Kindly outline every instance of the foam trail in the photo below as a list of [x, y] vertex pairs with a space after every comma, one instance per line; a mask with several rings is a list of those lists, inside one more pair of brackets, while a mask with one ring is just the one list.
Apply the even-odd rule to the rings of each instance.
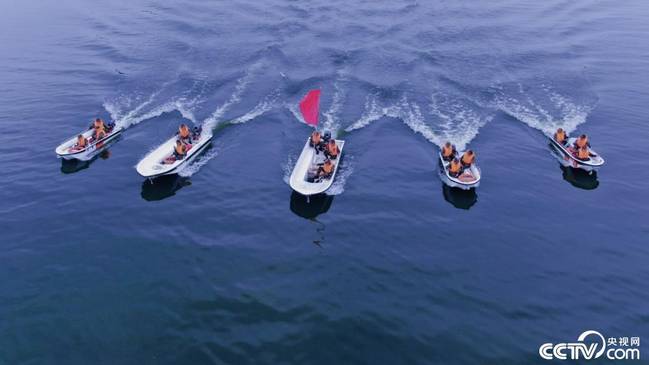
[[335, 93], [334, 94], [331, 106], [327, 111], [323, 113], [325, 120], [323, 124], [323, 129], [331, 131], [337, 131], [339, 127], [339, 123], [336, 118], [340, 111], [344, 102], [346, 95], [345, 90], [341, 87], [341, 82], [346, 80], [343, 76], [337, 80], [334, 84]]
[[343, 193], [345, 189], [344, 188], [348, 179], [353, 173], [354, 169], [354, 165], [352, 156], [346, 154], [345, 161], [341, 163], [340, 167], [336, 174], [334, 181], [329, 189], [325, 193], [328, 195], [339, 195]]
[[378, 99], [378, 95], [372, 94], [366, 98], [365, 106], [365, 110], [359, 119], [351, 125], [344, 129], [347, 133], [364, 127], [381, 118], [386, 115], [386, 109], [379, 106]]
[[185, 177], [190, 177], [200, 170], [200, 168], [206, 164], [212, 159], [218, 155], [218, 151], [214, 148], [212, 148], [206, 152], [195, 161], [190, 164], [185, 166], [183, 169], [178, 172], [178, 175]]
[[365, 111], [361, 117], [354, 123], [344, 130], [348, 132], [362, 128], [383, 117], [389, 117], [399, 119], [416, 133], [419, 133], [432, 143], [439, 145], [442, 143], [440, 138], [426, 123], [418, 105], [414, 103], [409, 103], [407, 97], [404, 96], [398, 103], [390, 106], [384, 107], [379, 104], [377, 95], [372, 95], [367, 98], [365, 106]]
[[469, 143], [478, 135], [479, 129], [491, 120], [493, 116], [486, 116], [482, 115], [474, 108], [469, 105], [467, 101], [460, 99], [453, 98], [444, 94], [434, 93], [431, 97], [430, 109], [432, 114], [440, 121], [439, 130], [439, 137], [438, 141], [442, 143], [449, 141], [455, 145], [460, 150], [464, 150]]
[[276, 90], [266, 97], [260, 102], [250, 111], [241, 116], [238, 117], [229, 122], [231, 124], [242, 124], [254, 119], [265, 113], [273, 108], [276, 104], [277, 100], [279, 96], [279, 90]]
[[203, 130], [210, 130], [214, 129], [223, 116], [231, 106], [239, 102], [241, 98], [251, 81], [255, 71], [259, 68], [259, 64], [256, 64], [246, 71], [245, 75], [238, 80], [233, 93], [227, 101], [216, 109], [208, 118], [203, 121]]
[[292, 173], [293, 169], [298, 158], [296, 155], [292, 154], [288, 156], [286, 163], [282, 165], [283, 175], [283, 180], [288, 186], [290, 183], [290, 177]]
[[516, 91], [512, 92], [501, 88], [499, 93], [495, 98], [495, 106], [500, 110], [531, 127], [539, 130], [549, 136], [553, 134], [557, 128], [562, 128], [569, 133], [573, 131], [581, 124], [585, 122], [589, 114], [595, 106], [594, 102], [586, 102], [581, 104], [568, 97], [557, 92], [547, 85], [543, 85], [535, 90], [542, 91], [543, 94], [533, 96], [519, 83]]

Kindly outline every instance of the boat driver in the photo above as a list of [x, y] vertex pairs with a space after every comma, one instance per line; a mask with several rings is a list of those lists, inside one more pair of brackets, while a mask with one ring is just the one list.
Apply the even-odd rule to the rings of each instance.
[[311, 135], [310, 138], [309, 145], [315, 149], [317, 155], [318, 153], [319, 155], [319, 151], [322, 150], [323, 144], [322, 138], [320, 133], [316, 130], [314, 130]]
[[565, 131], [561, 128], [558, 128], [554, 135], [554, 140], [562, 145], [565, 145], [567, 141], [567, 135]]
[[577, 159], [584, 161], [586, 161], [590, 159], [590, 154], [588, 148], [589, 147], [582, 147], [578, 149], [576, 156]]
[[450, 143], [451, 142], [446, 142], [444, 146], [442, 148], [442, 158], [446, 161], [451, 161], [455, 156], [457, 152], [455, 146]]
[[191, 133], [189, 127], [185, 124], [184, 123], [179, 126], [178, 137], [179, 135], [179, 141], [186, 144], [191, 144]]

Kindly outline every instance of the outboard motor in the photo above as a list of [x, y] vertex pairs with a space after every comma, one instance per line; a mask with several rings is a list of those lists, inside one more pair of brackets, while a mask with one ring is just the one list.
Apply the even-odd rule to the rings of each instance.
[[198, 139], [200, 137], [202, 130], [202, 126], [195, 126], [193, 129], [193, 137], [194, 139]]
[[324, 143], [327, 143], [331, 138], [331, 132], [329, 131], [325, 131], [324, 134], [323, 139]]

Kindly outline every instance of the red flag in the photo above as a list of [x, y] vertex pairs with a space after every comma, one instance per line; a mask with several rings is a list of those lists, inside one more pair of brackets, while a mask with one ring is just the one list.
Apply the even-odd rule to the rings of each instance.
[[313, 126], [317, 126], [318, 122], [319, 110], [319, 100], [321, 91], [317, 89], [309, 91], [299, 104], [300, 110], [304, 119], [306, 123]]

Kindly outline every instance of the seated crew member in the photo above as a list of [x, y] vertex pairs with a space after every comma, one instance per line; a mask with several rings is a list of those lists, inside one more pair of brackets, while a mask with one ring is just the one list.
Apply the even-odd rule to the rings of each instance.
[[187, 144], [191, 144], [191, 134], [190, 130], [187, 125], [183, 123], [179, 127], [178, 135], [180, 141]]
[[588, 148], [589, 147], [582, 147], [578, 149], [576, 154], [576, 158], [580, 160], [586, 161], [590, 159], [590, 154]]
[[82, 135], [84, 134], [79, 134], [77, 138], [77, 141], [74, 147], [74, 148], [78, 149], [82, 149], [86, 147], [87, 145], [87, 139]]
[[92, 135], [95, 140], [98, 140], [105, 137], [106, 133], [106, 127], [102, 119], [98, 118], [96, 118], [92, 125], [90, 129], [94, 129]]
[[471, 166], [474, 163], [475, 159], [475, 154], [472, 150], [468, 150], [463, 154], [461, 158], [461, 162], [462, 166], [466, 168]]
[[187, 148], [185, 144], [179, 139], [178, 139], [174, 148], [174, 150], [173, 155], [176, 160], [181, 160], [186, 157], [187, 152]]
[[590, 144], [588, 138], [585, 134], [581, 134], [577, 139], [574, 144], [575, 149], [577, 149], [577, 150], [583, 147], [590, 147]]
[[340, 151], [336, 144], [335, 139], [330, 139], [325, 148], [325, 155], [330, 159], [336, 159]]
[[455, 156], [457, 152], [455, 146], [450, 143], [451, 142], [446, 142], [441, 151], [442, 155], [442, 158], [446, 161], [451, 161]]
[[316, 130], [314, 130], [311, 135], [310, 138], [309, 144], [310, 146], [315, 148], [316, 154], [320, 153], [319, 152], [322, 148], [322, 143], [323, 145], [321, 134]]
[[331, 160], [327, 159], [318, 169], [317, 177], [327, 178], [330, 177], [333, 172], [334, 166]]
[[563, 145], [565, 145], [568, 137], [566, 133], [562, 128], [558, 128], [553, 137], [555, 141]]
[[461, 164], [459, 159], [458, 158], [454, 158], [450, 163], [448, 167], [449, 174], [454, 177], [458, 177], [462, 172], [462, 164]]

